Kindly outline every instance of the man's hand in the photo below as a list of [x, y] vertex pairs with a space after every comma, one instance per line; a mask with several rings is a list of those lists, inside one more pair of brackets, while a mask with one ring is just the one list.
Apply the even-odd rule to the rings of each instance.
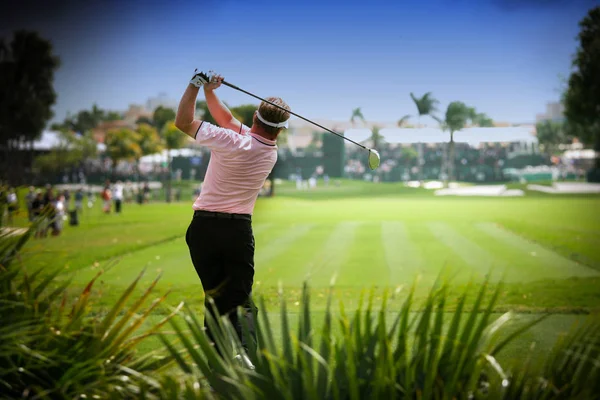
[[210, 78], [209, 82], [204, 85], [205, 92], [206, 91], [211, 91], [216, 89], [221, 86], [222, 82], [224, 79], [221, 75], [216, 73], [213, 71], [209, 71], [208, 77]]
[[194, 75], [190, 81], [190, 85], [191, 84], [196, 87], [199, 88], [208, 83], [211, 79], [210, 75], [203, 72], [199, 72], [196, 68]]

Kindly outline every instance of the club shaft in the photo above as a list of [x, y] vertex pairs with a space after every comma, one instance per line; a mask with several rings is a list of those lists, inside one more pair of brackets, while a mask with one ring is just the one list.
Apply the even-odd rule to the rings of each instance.
[[350, 142], [366, 150], [370, 150], [367, 147], [348, 138], [334, 131], [323, 126], [289, 110], [276, 104], [266, 100], [245, 90], [238, 87], [237, 86], [225, 81], [220, 82], [229, 87], [244, 93], [250, 96], [274, 106], [283, 110], [291, 114], [322, 129]]

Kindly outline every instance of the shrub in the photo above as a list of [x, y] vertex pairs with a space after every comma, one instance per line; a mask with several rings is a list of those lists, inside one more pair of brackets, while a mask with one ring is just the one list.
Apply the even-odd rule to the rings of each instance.
[[141, 386], [158, 388], [159, 384], [149, 376], [162, 368], [171, 360], [167, 357], [157, 357], [153, 352], [142, 357], [136, 356], [135, 347], [142, 339], [154, 333], [167, 321], [169, 316], [141, 335], [139, 329], [143, 322], [165, 300], [164, 295], [141, 311], [152, 292], [158, 279], [131, 305], [125, 305], [136, 288], [143, 273], [127, 288], [115, 305], [102, 315], [92, 313], [90, 299], [93, 285], [99, 275], [94, 278], [74, 300], [70, 300], [68, 280], [58, 285], [56, 279], [60, 270], [30, 272], [18, 259], [19, 251], [35, 230], [34, 225], [22, 237], [3, 233], [0, 238], [0, 390], [3, 398], [76, 398], [83, 394], [89, 398], [95, 397], [136, 398], [139, 394]]
[[[540, 375], [533, 374], [526, 362], [511, 370], [505, 370], [496, 359], [497, 354], [515, 338], [545, 317], [540, 318], [521, 326], [509, 335], [499, 335], [514, 315], [509, 312], [492, 321], [492, 313], [502, 285], [490, 290], [487, 280], [479, 289], [470, 311], [464, 311], [470, 286], [460, 297], [455, 311], [447, 312], [448, 287], [444, 284], [434, 286], [420, 310], [416, 313], [412, 289], [394, 318], [387, 293], [379, 311], [373, 308], [373, 291], [365, 304], [362, 298], [359, 308], [349, 316], [341, 305], [337, 318], [331, 310], [332, 299], [330, 294], [321, 331], [315, 332], [312, 327], [308, 287], [304, 286], [299, 322], [295, 333], [291, 332], [285, 300], [281, 300], [279, 320], [283, 336], [282, 346], [276, 345], [273, 336], [273, 323], [268, 319], [264, 301], [260, 301], [260, 314], [257, 322], [258, 346], [249, 350], [248, 355], [254, 367], [250, 369], [232, 356], [244, 352], [227, 318], [216, 320], [207, 312], [208, 323], [216, 333], [214, 347], [208, 340], [197, 317], [188, 308], [183, 314], [187, 330], [174, 319], [170, 321], [183, 348], [179, 349], [163, 336], [162, 340], [184, 374], [181, 398], [200, 398], [213, 396], [211, 392], [197, 386], [204, 378], [221, 399], [389, 399], [418, 398], [423, 399], [512, 398], [591, 398], [600, 391], [599, 320], [595, 316], [556, 345]], [[335, 324], [339, 325], [340, 334], [333, 333]], [[228, 357], [220, 357], [216, 349]], [[490, 294], [490, 301], [483, 301]]]

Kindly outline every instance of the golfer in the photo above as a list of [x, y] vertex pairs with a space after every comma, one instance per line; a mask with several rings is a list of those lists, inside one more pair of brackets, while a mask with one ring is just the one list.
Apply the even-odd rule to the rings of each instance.
[[[214, 91], [221, 85], [224, 77], [214, 74], [208, 75], [194, 74], [179, 104], [175, 123], [178, 128], [194, 139], [197, 143], [210, 149], [211, 155], [202, 190], [193, 205], [194, 213], [186, 234], [186, 240], [194, 267], [201, 281], [205, 294], [205, 312], [213, 312], [207, 300], [210, 296], [213, 300], [220, 315], [227, 314], [244, 348], [248, 350], [247, 338], [242, 335], [242, 322], [238, 320], [236, 309], [241, 306], [249, 327], [250, 339], [256, 341], [254, 321], [255, 309], [250, 300], [254, 274], [254, 256], [255, 244], [252, 229], [251, 218], [258, 194], [275, 164], [277, 159], [277, 149], [276, 140], [281, 131], [288, 126], [289, 113], [266, 102], [261, 103], [254, 115], [252, 128], [247, 127], [234, 118], [231, 112], [218, 98]], [[200, 87], [203, 87], [207, 105], [211, 115], [219, 126], [194, 118], [196, 99]], [[289, 106], [280, 98], [270, 97], [268, 101], [290, 110]], [[208, 336], [212, 339], [205, 320]]]

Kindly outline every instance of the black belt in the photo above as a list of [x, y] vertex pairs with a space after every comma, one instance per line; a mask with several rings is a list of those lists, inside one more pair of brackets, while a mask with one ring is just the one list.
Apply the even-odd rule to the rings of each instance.
[[251, 214], [237, 214], [218, 212], [214, 212], [202, 210], [194, 210], [194, 217], [207, 217], [211, 218], [230, 219], [235, 219], [251, 221]]

